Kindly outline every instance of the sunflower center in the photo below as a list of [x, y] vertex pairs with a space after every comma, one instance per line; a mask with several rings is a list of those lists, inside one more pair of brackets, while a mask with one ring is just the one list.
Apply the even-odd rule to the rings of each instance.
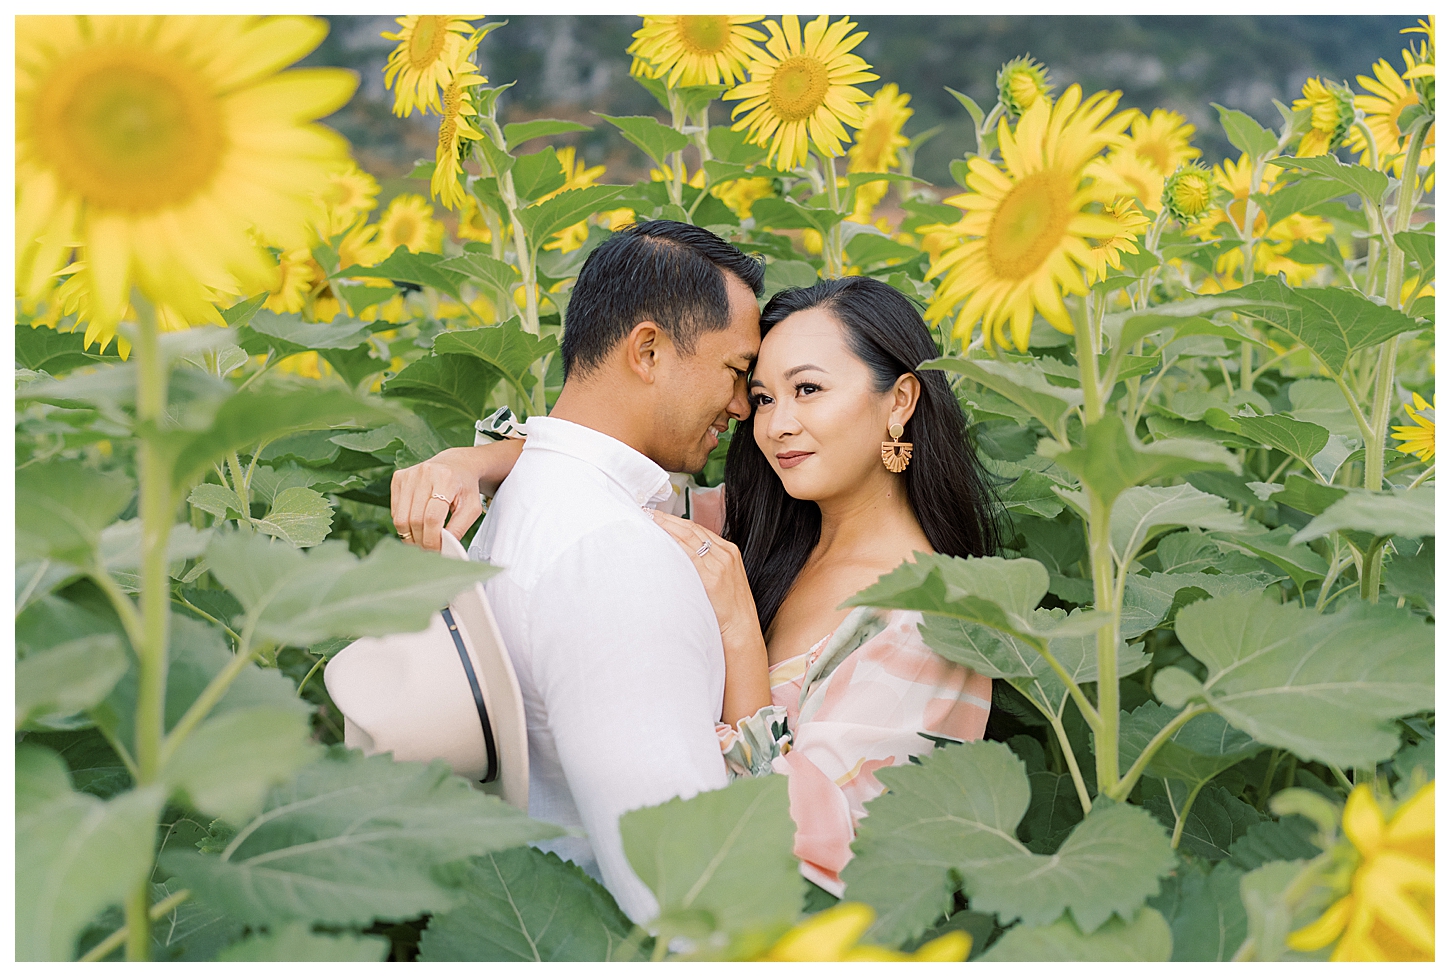
[[206, 187], [218, 172], [226, 148], [221, 103], [195, 75], [176, 64], [128, 49], [90, 50], [81, 58], [60, 66], [41, 89], [37, 100], [34, 125], [41, 153], [59, 173], [65, 187], [99, 208], [140, 212], [181, 204]]
[[783, 121], [790, 122], [808, 119], [824, 101], [829, 87], [829, 78], [825, 65], [815, 58], [803, 56], [797, 56], [785, 60], [775, 70], [769, 84], [769, 99], [773, 109]]
[[415, 220], [410, 216], [400, 216], [393, 222], [390, 235], [394, 241], [400, 244], [406, 244], [412, 242], [418, 231], [418, 227]]
[[713, 55], [724, 51], [730, 39], [729, 21], [727, 16], [690, 15], [681, 17], [679, 35], [684, 44], [696, 55]]
[[1061, 242], [1071, 219], [1069, 190], [1060, 176], [1048, 170], [1030, 175], [1019, 181], [1000, 203], [990, 223], [987, 235], [987, 253], [990, 266], [998, 278], [1019, 281], [1030, 277], [1040, 268]]
[[415, 70], [422, 70], [432, 65], [442, 53], [447, 39], [447, 17], [436, 15], [420, 15], [417, 20], [410, 35], [408, 47], [408, 54], [411, 65]]
[[1171, 173], [1173, 168], [1170, 159], [1169, 147], [1163, 141], [1155, 140], [1141, 143], [1136, 148], [1136, 155], [1152, 164], [1161, 173]]

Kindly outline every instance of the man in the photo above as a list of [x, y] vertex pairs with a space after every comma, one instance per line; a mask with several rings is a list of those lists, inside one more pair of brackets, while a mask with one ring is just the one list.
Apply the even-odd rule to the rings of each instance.
[[[698, 575], [675, 541], [654, 523], [647, 511], [672, 497], [668, 471], [700, 471], [730, 420], [749, 416], [745, 379], [760, 343], [757, 296], [764, 290], [762, 265], [706, 230], [671, 221], [649, 221], [615, 234], [587, 258], [569, 300], [561, 349], [565, 383], [550, 416], [531, 418], [519, 460], [493, 502], [469, 555], [506, 568], [484, 585], [520, 682], [528, 723], [531, 816], [588, 833], [545, 845], [601, 880], [632, 919], [641, 923], [657, 914], [656, 900], [629, 867], [619, 838], [618, 817], [626, 811], [726, 786], [727, 776], [714, 728], [721, 712], [725, 672], [717, 621]], [[454, 448], [393, 477], [393, 515], [399, 534], [437, 551], [443, 530], [461, 537], [477, 517], [484, 470], [477, 449]]]

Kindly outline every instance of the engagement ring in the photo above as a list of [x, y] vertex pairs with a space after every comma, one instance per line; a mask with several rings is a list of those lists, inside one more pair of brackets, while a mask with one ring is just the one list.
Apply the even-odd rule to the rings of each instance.
[[695, 555], [698, 557], [703, 557], [708, 553], [711, 548], [711, 544], [709, 540], [706, 540], [697, 550]]

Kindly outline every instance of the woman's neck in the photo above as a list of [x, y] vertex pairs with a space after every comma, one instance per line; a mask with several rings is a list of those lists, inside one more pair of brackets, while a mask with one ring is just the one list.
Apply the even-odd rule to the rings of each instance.
[[914, 550], [930, 550], [930, 545], [907, 499], [904, 479], [893, 475], [872, 479], [846, 495], [817, 502], [821, 511], [821, 537], [811, 557], [812, 561], [824, 558], [848, 560], [887, 559], [896, 563]]

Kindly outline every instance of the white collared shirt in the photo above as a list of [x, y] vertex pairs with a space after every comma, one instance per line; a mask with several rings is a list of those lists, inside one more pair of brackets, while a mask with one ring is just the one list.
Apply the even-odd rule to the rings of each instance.
[[727, 774], [715, 729], [723, 705], [724, 663], [717, 621], [698, 574], [681, 548], [644, 510], [669, 503], [674, 495], [668, 473], [641, 453], [598, 431], [557, 418], [533, 417], [527, 423], [528, 439], [515, 467], [498, 492], [470, 550], [470, 556], [505, 568], [484, 585], [520, 683], [527, 718], [530, 772], [529, 813], [533, 818], [587, 832], [587, 837], [558, 839], [539, 846], [576, 862], [606, 886], [633, 921], [644, 922], [659, 912], [654, 896], [627, 865], [617, 823], [623, 812], [726, 786]]

